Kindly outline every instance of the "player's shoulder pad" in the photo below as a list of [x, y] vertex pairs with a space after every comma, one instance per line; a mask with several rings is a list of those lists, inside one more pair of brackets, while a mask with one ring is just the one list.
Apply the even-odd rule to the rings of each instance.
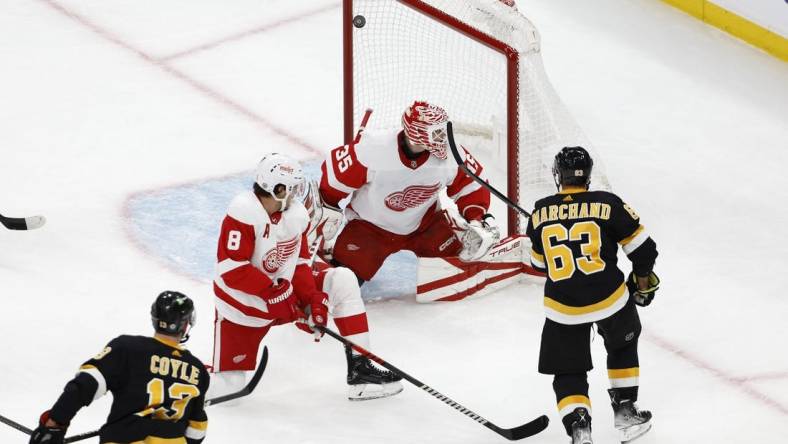
[[370, 131], [364, 132], [359, 142], [355, 144], [351, 144], [350, 148], [355, 154], [357, 160], [365, 167], [375, 169], [378, 163], [384, 162], [388, 162], [392, 153], [396, 156], [398, 148], [398, 135], [401, 129], [398, 129]]
[[110, 348], [114, 351], [126, 350], [131, 349], [138, 347], [141, 341], [141, 338], [147, 338], [147, 337], [131, 335], [119, 335], [110, 341], [106, 346]]
[[286, 212], [288, 219], [290, 219], [295, 223], [297, 223], [300, 231], [303, 232], [307, 227], [311, 219], [309, 215], [308, 211], [305, 207], [301, 201], [293, 200]]
[[229, 205], [227, 215], [245, 224], [252, 225], [262, 221], [262, 216], [265, 211], [258, 200], [253, 191], [249, 191], [237, 194]]
[[555, 198], [555, 195], [550, 195], [552, 196], [547, 196], [543, 198], [539, 199], [535, 201], [533, 210], [531, 211], [532, 213], [538, 209], [547, 205]]
[[611, 192], [602, 190], [595, 190], [589, 192], [594, 194], [594, 197], [598, 200], [607, 203], [615, 205], [623, 205], [624, 203], [622, 199], [617, 195]]

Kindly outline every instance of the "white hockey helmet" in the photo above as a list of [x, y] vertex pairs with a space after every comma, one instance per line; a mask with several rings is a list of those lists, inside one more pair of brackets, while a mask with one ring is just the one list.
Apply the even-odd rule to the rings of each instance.
[[[295, 199], [303, 199], [306, 188], [305, 176], [301, 165], [295, 160], [285, 155], [277, 153], [271, 153], [265, 155], [259, 163], [256, 170], [255, 181], [258, 186], [270, 194], [276, 200], [280, 202], [282, 211], [286, 210], [290, 195]], [[280, 198], [275, 193], [275, 188], [279, 185], [284, 186], [285, 190], [284, 196]]]

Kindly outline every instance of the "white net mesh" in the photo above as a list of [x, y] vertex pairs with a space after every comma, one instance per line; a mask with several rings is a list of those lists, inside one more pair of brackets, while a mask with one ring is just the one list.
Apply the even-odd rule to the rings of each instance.
[[[554, 156], [561, 147], [581, 145], [589, 149], [595, 162], [592, 184], [595, 188], [610, 189], [601, 160], [561, 101], [547, 78], [541, 59], [538, 32], [529, 20], [516, 10], [496, 0], [352, 0], [353, 32], [353, 122], [357, 125], [367, 106], [375, 110], [367, 128], [380, 129], [398, 127], [403, 109], [415, 99], [428, 101], [445, 108], [461, 134], [458, 139], [478, 157], [508, 166], [501, 169], [516, 186], [516, 202], [529, 211], [537, 199], [556, 192], [551, 171]], [[509, 78], [507, 56], [500, 49], [481, 42], [453, 23], [445, 23], [442, 14], [429, 11], [430, 6], [512, 48], [519, 54], [519, 69], [512, 75], [516, 88], [509, 92], [507, 87]], [[517, 143], [512, 154], [507, 156], [508, 122], [516, 123]], [[509, 93], [517, 100], [516, 111], [512, 116], [507, 111], [507, 100]], [[492, 185], [505, 193], [507, 185], [491, 181]], [[521, 218], [515, 231], [520, 232], [525, 226]]]

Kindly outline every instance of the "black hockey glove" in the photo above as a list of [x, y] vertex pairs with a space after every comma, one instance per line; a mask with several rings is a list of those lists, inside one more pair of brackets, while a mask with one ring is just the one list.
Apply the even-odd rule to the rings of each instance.
[[659, 287], [660, 279], [652, 270], [648, 276], [648, 287], [644, 289], [639, 289], [638, 287], [637, 278], [632, 271], [627, 279], [627, 286], [629, 287], [630, 295], [636, 304], [644, 307], [649, 305], [655, 297], [655, 294]]
[[63, 444], [67, 426], [48, 427], [46, 424], [49, 417], [49, 411], [45, 411], [41, 416], [39, 421], [39, 425], [33, 432], [29, 441], [29, 444]]

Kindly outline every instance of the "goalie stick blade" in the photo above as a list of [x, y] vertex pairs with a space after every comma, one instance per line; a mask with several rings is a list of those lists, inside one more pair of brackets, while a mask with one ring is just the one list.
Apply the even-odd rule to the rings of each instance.
[[249, 395], [257, 386], [265, 370], [268, 359], [268, 351], [267, 346], [264, 346], [262, 358], [253, 376], [244, 388], [236, 392], [216, 397], [216, 398], [206, 400], [205, 405], [206, 407], [236, 399]]
[[3, 217], [5, 216], [0, 215], [0, 222], [7, 228], [11, 230], [30, 230], [39, 228], [45, 224], [46, 220], [43, 216], [34, 216], [23, 218]]
[[[246, 386], [237, 392], [231, 393], [214, 398], [205, 401], [205, 407], [212, 405], [221, 403], [240, 398], [249, 395], [257, 386], [266, 368], [268, 357], [268, 351], [266, 345], [263, 350], [263, 354], [260, 362], [253, 376]], [[94, 431], [72, 436], [65, 439], [64, 442], [66, 444], [84, 440], [97, 436], [100, 432], [100, 430], [96, 430]]]
[[516, 440], [520, 440], [535, 435], [546, 429], [549, 423], [549, 418], [545, 415], [543, 415], [523, 425], [510, 429], [502, 429], [494, 430], [502, 436], [509, 440], [515, 441]]

